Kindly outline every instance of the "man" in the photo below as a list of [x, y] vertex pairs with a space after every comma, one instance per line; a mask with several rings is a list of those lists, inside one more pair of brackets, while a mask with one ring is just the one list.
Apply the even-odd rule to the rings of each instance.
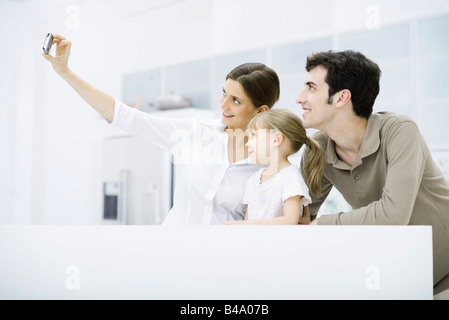
[[[304, 88], [298, 96], [297, 101], [305, 112], [303, 116], [303, 126], [321, 130], [313, 136], [323, 149], [325, 156], [325, 166], [321, 185], [322, 195], [312, 198], [312, 203], [309, 207], [312, 224], [339, 225], [431, 225], [433, 232], [434, 282], [434, 294], [449, 289], [449, 185], [433, 160], [426, 144], [421, 135], [417, 126], [410, 117], [388, 112], [372, 113], [374, 103], [379, 91], [379, 83], [381, 72], [377, 65], [360, 53], [351, 51], [335, 52], [320, 52], [308, 57], [306, 67], [308, 73]], [[317, 212], [334, 185], [352, 207], [353, 211], [316, 217]], [[303, 164], [307, 153], [307, 149], [303, 157]]]

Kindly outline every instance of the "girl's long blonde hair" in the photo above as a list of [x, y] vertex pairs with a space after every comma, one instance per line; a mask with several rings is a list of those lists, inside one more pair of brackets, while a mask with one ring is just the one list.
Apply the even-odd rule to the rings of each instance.
[[289, 140], [291, 147], [291, 154], [298, 152], [305, 143], [308, 149], [308, 153], [303, 170], [304, 170], [308, 180], [310, 192], [314, 195], [321, 195], [321, 179], [324, 166], [324, 154], [322, 149], [317, 142], [307, 136], [306, 131], [302, 124], [302, 120], [295, 114], [291, 111], [287, 109], [276, 108], [263, 112], [257, 114], [248, 124], [248, 129], [273, 129], [280, 132]]

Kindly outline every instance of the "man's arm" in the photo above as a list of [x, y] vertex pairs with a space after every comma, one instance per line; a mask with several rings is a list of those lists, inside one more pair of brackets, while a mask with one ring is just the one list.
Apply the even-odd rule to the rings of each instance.
[[[312, 194], [310, 194], [312, 202], [308, 205], [310, 217], [312, 221], [317, 218], [316, 217], [318, 213], [321, 206], [324, 202], [333, 188], [333, 184], [326, 178], [324, 172], [321, 181], [321, 194], [316, 196]], [[307, 148], [302, 155], [300, 172], [303, 178], [308, 186], [308, 178], [303, 169], [304, 167], [305, 161], [308, 154]]]
[[342, 213], [331, 215], [321, 215], [318, 224], [365, 225], [405, 225], [409, 223], [411, 215], [420, 185], [424, 170], [426, 158], [423, 151], [424, 143], [416, 124], [410, 121], [406, 121], [398, 124], [391, 128], [389, 134], [383, 137], [385, 140], [387, 151], [387, 172], [385, 185], [380, 199], [364, 207], [346, 213]]

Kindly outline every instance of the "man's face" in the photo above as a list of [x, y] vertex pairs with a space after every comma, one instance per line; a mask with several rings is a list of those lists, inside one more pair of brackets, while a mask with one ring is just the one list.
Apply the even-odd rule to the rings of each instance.
[[327, 124], [331, 121], [334, 116], [335, 110], [331, 100], [329, 102], [329, 87], [325, 80], [327, 73], [327, 69], [321, 66], [318, 66], [310, 70], [306, 78], [304, 88], [298, 96], [296, 102], [302, 105], [302, 109], [304, 110], [303, 119], [303, 126], [306, 128], [312, 128], [320, 130], [324, 130]]

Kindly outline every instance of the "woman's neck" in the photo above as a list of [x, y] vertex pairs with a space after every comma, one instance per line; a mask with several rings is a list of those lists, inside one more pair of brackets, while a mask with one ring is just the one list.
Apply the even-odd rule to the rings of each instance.
[[248, 136], [246, 135], [244, 131], [226, 128], [225, 130], [228, 135], [228, 159], [230, 163], [234, 163], [246, 159], [248, 156], [248, 150], [246, 146], [245, 146], [248, 140]]

